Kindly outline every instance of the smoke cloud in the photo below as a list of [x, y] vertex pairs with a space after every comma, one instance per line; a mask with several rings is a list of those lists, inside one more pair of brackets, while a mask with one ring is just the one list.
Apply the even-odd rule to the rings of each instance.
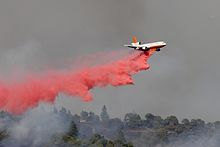
[[33, 109], [28, 111], [22, 115], [19, 121], [14, 123], [9, 129], [10, 135], [7, 139], [1, 143], [5, 146], [15, 147], [30, 146], [41, 146], [49, 141], [55, 134], [64, 133], [68, 130], [70, 121], [69, 123], [65, 117], [58, 113], [55, 113], [55, 107], [52, 105], [40, 103], [39, 106]]
[[57, 71], [49, 72], [42, 74], [30, 74], [25, 78], [19, 81], [5, 82], [0, 82], [0, 108], [6, 111], [17, 114], [23, 113], [27, 110], [36, 106], [41, 102], [46, 102], [53, 103], [56, 97], [59, 93], [63, 93], [72, 96], [76, 96], [81, 97], [83, 101], [92, 101], [92, 96], [89, 90], [95, 87], [104, 87], [109, 85], [114, 86], [119, 86], [124, 85], [133, 84], [132, 75], [142, 70], [148, 70], [149, 66], [146, 61], [155, 50], [152, 50], [148, 52], [136, 52], [132, 53], [121, 59], [107, 63], [89, 67], [83, 68], [79, 70], [64, 71], [62, 72]]

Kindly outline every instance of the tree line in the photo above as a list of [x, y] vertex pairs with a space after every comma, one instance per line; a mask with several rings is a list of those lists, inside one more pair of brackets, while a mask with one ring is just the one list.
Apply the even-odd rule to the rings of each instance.
[[[47, 142], [44, 146], [59, 146], [100, 147], [127, 147], [138, 146], [142, 145], [152, 147], [157, 145], [166, 146], [173, 144], [175, 142], [179, 142], [190, 139], [198, 139], [200, 136], [205, 134], [207, 137], [212, 136], [220, 132], [220, 121], [213, 122], [211, 123], [207, 123], [201, 119], [184, 119], [180, 122], [177, 117], [172, 115], [165, 118], [148, 113], [142, 119], [139, 114], [135, 113], [126, 113], [123, 119], [117, 118], [110, 118], [105, 104], [102, 108], [100, 115], [98, 115], [93, 112], [82, 111], [80, 114], [73, 114], [68, 110], [61, 108], [60, 110], [54, 109], [55, 114], [63, 116], [64, 119], [69, 122], [69, 128], [67, 132], [56, 134], [49, 140]], [[0, 135], [0, 140], [3, 141], [10, 136], [10, 123], [19, 122], [19, 117], [10, 114], [6, 112], [2, 111], [0, 114], [0, 123], [4, 124], [6, 121], [5, 127], [1, 128]]]

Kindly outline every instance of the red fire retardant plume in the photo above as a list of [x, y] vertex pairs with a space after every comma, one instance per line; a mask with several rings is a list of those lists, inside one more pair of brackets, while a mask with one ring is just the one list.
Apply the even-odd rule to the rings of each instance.
[[32, 76], [32, 78], [27, 78], [21, 82], [19, 82], [12, 84], [0, 83], [0, 109], [16, 114], [20, 114], [36, 106], [41, 102], [45, 102], [54, 103], [56, 96], [60, 93], [64, 93], [71, 96], [76, 96], [81, 97], [83, 101], [92, 101], [92, 96], [89, 90], [95, 87], [104, 87], [110, 85], [114, 86], [118, 86], [130, 84], [134, 84], [131, 75], [132, 75], [142, 70], [147, 70], [149, 67], [147, 60], [153, 52], [136, 52], [129, 56], [124, 58], [107, 64], [94, 66], [76, 71], [61, 72], [46, 74], [43, 76]]

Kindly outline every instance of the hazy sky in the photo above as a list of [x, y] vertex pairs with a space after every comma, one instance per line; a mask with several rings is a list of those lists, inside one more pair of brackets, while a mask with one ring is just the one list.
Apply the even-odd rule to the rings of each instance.
[[220, 1], [216, 0], [187, 0], [181, 1], [169, 0], [75, 0], [10, 0], [0, 1], [0, 72], [2, 75], [11, 74], [15, 71], [25, 71], [23, 70], [38, 71], [49, 66], [60, 68], [65, 65], [67, 59], [72, 59], [87, 54], [102, 51], [112, 51], [126, 49], [121, 46], [130, 42], [132, 35], [136, 35], [141, 42], [148, 42], [162, 40], [167, 41], [167, 47], [163, 50], [152, 57], [149, 61], [151, 66], [150, 70], [135, 75], [135, 86], [126, 86], [128, 87], [97, 89], [93, 90], [94, 96], [94, 101], [90, 103], [83, 103], [78, 99], [60, 95], [57, 101], [57, 105], [66, 107], [77, 113], [84, 109], [90, 111], [100, 112], [101, 107], [106, 104], [110, 114], [113, 116], [121, 116], [128, 112], [136, 112], [143, 115], [149, 112], [159, 115], [165, 116], [170, 115], [176, 115], [180, 118], [201, 118], [209, 121], [220, 120], [220, 99], [219, 95], [220, 81], [220, 57], [220, 49], [219, 45], [220, 39], [220, 11], [219, 9]]

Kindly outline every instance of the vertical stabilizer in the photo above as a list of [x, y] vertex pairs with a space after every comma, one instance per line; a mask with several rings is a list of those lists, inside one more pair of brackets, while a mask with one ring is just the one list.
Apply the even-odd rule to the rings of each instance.
[[134, 35], [132, 38], [132, 43], [130, 43], [134, 46], [137, 46], [141, 43], [138, 42], [136, 37]]
[[137, 43], [137, 39], [136, 36], [133, 36], [132, 39], [132, 43]]

